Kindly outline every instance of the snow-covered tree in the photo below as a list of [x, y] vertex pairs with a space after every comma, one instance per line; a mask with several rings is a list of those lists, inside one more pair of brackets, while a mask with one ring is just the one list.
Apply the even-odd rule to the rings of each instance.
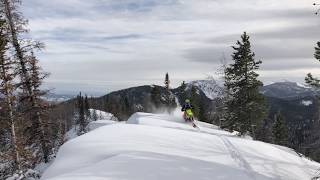
[[7, 113], [7, 123], [10, 124], [11, 138], [11, 143], [13, 154], [14, 163], [15, 169], [20, 170], [21, 170], [20, 161], [20, 153], [18, 147], [18, 139], [16, 129], [17, 128], [16, 123], [17, 115], [18, 115], [15, 109], [16, 103], [16, 87], [13, 81], [16, 75], [15, 76], [14, 68], [14, 64], [15, 62], [13, 61], [4, 54], [6, 54], [8, 41], [7, 37], [5, 33], [5, 21], [1, 20], [0, 21], [0, 83], [0, 93], [4, 95], [5, 105], [4, 109]]
[[[1, 0], [0, 5], [3, 11], [2, 12], [6, 18], [7, 29], [9, 37], [8, 39], [13, 51], [13, 55], [17, 61], [17, 72], [20, 77], [20, 82], [18, 85], [22, 92], [22, 95], [20, 99], [23, 103], [24, 109], [31, 112], [30, 120], [32, 124], [33, 130], [33, 134], [30, 136], [33, 140], [39, 147], [41, 151], [42, 158], [45, 162], [49, 162], [49, 148], [46, 140], [45, 127], [45, 121], [42, 115], [44, 110], [39, 102], [40, 96], [39, 90], [37, 86], [41, 84], [41, 78], [39, 77], [35, 78], [35, 76], [39, 76], [41, 74], [35, 72], [33, 68], [33, 64], [35, 58], [32, 52], [36, 49], [40, 49], [43, 47], [41, 43], [36, 42], [26, 39], [26, 32], [28, 32], [26, 28], [27, 22], [19, 11], [18, 9], [21, 2], [20, 0]], [[37, 68], [36, 71], [40, 71]]]
[[98, 119], [98, 117], [96, 109], [93, 109], [92, 114], [92, 119], [93, 121], [97, 121]]

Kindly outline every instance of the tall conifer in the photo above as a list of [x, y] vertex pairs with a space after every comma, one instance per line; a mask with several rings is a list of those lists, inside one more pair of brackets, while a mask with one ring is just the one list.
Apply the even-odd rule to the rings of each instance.
[[254, 60], [255, 54], [251, 50], [251, 44], [249, 40], [249, 36], [245, 32], [241, 37], [241, 41], [237, 41], [236, 46], [233, 46], [234, 52], [232, 58], [234, 62], [227, 67], [225, 71], [225, 87], [227, 91], [229, 97], [226, 101], [227, 111], [226, 113], [228, 114], [226, 118], [225, 125], [230, 129], [239, 131], [241, 135], [245, 134], [249, 132], [254, 136], [254, 128], [265, 118], [266, 112], [265, 100], [262, 94], [259, 93], [259, 88], [263, 86], [262, 82], [257, 79], [259, 75], [256, 72], [262, 62]]

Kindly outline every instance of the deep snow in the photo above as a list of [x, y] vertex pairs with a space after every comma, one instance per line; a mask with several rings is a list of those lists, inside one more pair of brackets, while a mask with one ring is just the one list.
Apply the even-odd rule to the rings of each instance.
[[189, 124], [185, 124], [181, 118], [175, 116], [140, 113], [136, 113], [125, 123], [108, 123], [88, 133], [69, 141], [61, 147], [55, 160], [43, 175], [42, 180], [140, 180], [162, 180], [166, 179], [179, 180], [290, 180], [310, 180], [320, 167], [320, 164], [308, 160], [299, 156], [288, 148], [237, 137], [230, 133], [208, 124], [197, 122], [200, 131], [196, 130]]

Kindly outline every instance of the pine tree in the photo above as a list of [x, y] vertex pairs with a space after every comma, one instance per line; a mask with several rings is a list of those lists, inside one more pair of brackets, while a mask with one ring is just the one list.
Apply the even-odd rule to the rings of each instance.
[[186, 81], [183, 81], [180, 87], [182, 91], [186, 91], [185, 90], [187, 86], [185, 82]]
[[228, 115], [225, 124], [229, 129], [239, 131], [241, 135], [245, 134], [249, 132], [254, 136], [254, 127], [258, 125], [264, 119], [266, 114], [266, 110], [265, 101], [263, 95], [259, 93], [259, 88], [263, 85], [261, 81], [257, 80], [259, 75], [254, 71], [259, 70], [259, 65], [263, 62], [254, 60], [255, 54], [251, 50], [251, 45], [249, 40], [249, 36], [245, 32], [241, 37], [241, 41], [237, 41], [236, 46], [233, 46], [234, 52], [232, 56], [234, 63], [229, 65], [226, 69], [225, 82], [225, 87], [227, 91], [229, 99], [226, 100], [226, 110]]
[[[312, 77], [314, 76], [310, 73], [308, 73], [306, 79], [305, 77], [305, 82], [311, 86], [318, 88], [320, 88], [320, 80], [318, 78]], [[315, 47], [315, 52], [314, 56], [319, 62], [320, 60], [320, 41], [318, 42], [317, 43], [317, 47]]]
[[41, 43], [27, 41], [23, 39], [24, 35], [27, 31], [24, 27], [27, 25], [27, 21], [23, 18], [21, 13], [17, 10], [20, 2], [19, 0], [1, 0], [0, 2], [3, 9], [6, 19], [6, 23], [8, 26], [8, 33], [10, 36], [9, 41], [12, 45], [13, 49], [15, 53], [15, 57], [18, 62], [18, 67], [17, 67], [21, 82], [19, 88], [21, 88], [24, 94], [21, 99], [21, 101], [26, 101], [22, 104], [24, 104], [26, 110], [31, 110], [33, 115], [30, 119], [33, 125], [34, 129], [34, 133], [31, 138], [39, 138], [34, 140], [40, 147], [42, 154], [42, 158], [45, 162], [49, 162], [49, 152], [46, 140], [44, 120], [41, 116], [43, 110], [37, 99], [39, 99], [37, 89], [33, 89], [37, 86], [31, 82], [34, 80], [32, 76], [34, 75], [32, 71], [32, 65], [29, 60], [33, 55], [31, 52], [35, 49], [43, 48]]
[[280, 145], [287, 146], [288, 144], [288, 128], [284, 119], [280, 112], [278, 112], [275, 116], [275, 120], [274, 125], [272, 129], [273, 143]]
[[179, 94], [180, 94], [179, 98], [181, 104], [182, 103], [187, 99], [187, 95], [186, 90], [187, 86], [185, 82], [184, 80], [179, 88], [180, 92]]
[[92, 117], [93, 121], [97, 121], [98, 119], [98, 117], [96, 109], [93, 109], [93, 112]]
[[317, 47], [315, 47], [315, 52], [314, 57], [318, 60], [320, 61], [320, 41], [318, 42], [317, 43]]
[[170, 85], [169, 75], [167, 72], [166, 74], [164, 83], [165, 85], [165, 87], [168, 91], [170, 87]]
[[193, 110], [192, 110], [193, 112], [195, 117], [199, 118], [200, 112], [200, 97], [198, 93], [198, 91], [196, 87], [197, 86], [192, 85], [191, 90], [191, 94], [190, 99], [191, 103], [193, 106]]
[[11, 59], [7, 58], [5, 54], [7, 50], [7, 46], [8, 42], [7, 38], [5, 34], [5, 28], [4, 30], [5, 23], [2, 19], [0, 22], [0, 81], [1, 79], [0, 93], [4, 95], [5, 104], [6, 106], [5, 108], [8, 115], [8, 123], [10, 124], [11, 136], [12, 149], [14, 156], [13, 155], [15, 169], [20, 170], [21, 170], [20, 159], [21, 156], [18, 147], [18, 139], [16, 131], [16, 125], [17, 113], [15, 109], [16, 103], [15, 91], [16, 91], [15, 85], [13, 81], [15, 77], [14, 68], [14, 63]]
[[78, 115], [78, 119], [79, 129], [78, 133], [79, 135], [85, 133], [86, 123], [84, 102], [84, 99], [81, 93], [81, 91], [77, 97], [77, 101]]
[[161, 105], [161, 97], [160, 90], [158, 86], [154, 85], [152, 88], [151, 93], [151, 100], [155, 107], [155, 108], [159, 108]]
[[104, 119], [104, 118], [101, 111], [99, 113], [99, 117], [100, 119]]
[[32, 92], [33, 97], [28, 96], [30, 95], [25, 95], [28, 99], [32, 100], [30, 105], [34, 130], [34, 134], [32, 135], [36, 135], [40, 138], [38, 140], [40, 144], [42, 151], [43, 158], [45, 162], [48, 162], [50, 153], [49, 141], [47, 133], [47, 123], [43, 117], [45, 117], [48, 113], [48, 105], [41, 99], [42, 95], [43, 97], [47, 92], [40, 89], [42, 82], [48, 75], [47, 73], [43, 73], [33, 52], [28, 56], [26, 56], [28, 59], [27, 64], [27, 68], [30, 75], [30, 83], [33, 93]]
[[91, 117], [90, 110], [90, 106], [87, 95], [85, 95], [84, 102], [84, 108], [85, 112], [86, 122], [88, 122]]

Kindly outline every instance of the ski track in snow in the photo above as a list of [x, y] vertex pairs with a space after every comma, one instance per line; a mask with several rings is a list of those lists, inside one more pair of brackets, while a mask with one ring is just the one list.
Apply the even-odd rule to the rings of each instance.
[[224, 144], [227, 150], [229, 151], [230, 155], [239, 166], [244, 169], [244, 170], [250, 179], [258, 180], [255, 176], [256, 172], [254, 171], [250, 165], [241, 154], [237, 149], [230, 141], [230, 140], [222, 135], [219, 135], [220, 138]]

